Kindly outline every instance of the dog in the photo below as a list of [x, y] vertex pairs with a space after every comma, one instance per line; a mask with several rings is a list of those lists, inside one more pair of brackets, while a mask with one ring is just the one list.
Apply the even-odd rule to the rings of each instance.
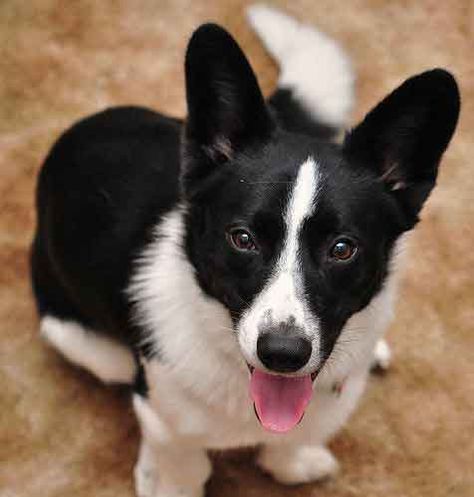
[[420, 211], [435, 184], [439, 163], [456, 127], [460, 105], [458, 87], [451, 74], [439, 68], [411, 77], [374, 107], [363, 120], [341, 138], [353, 100], [354, 77], [350, 61], [338, 44], [312, 27], [264, 5], [249, 8], [249, 21], [281, 69], [277, 90], [265, 101], [246, 56], [228, 32], [213, 23], [200, 26], [191, 37], [185, 59], [187, 115], [185, 122], [139, 107], [110, 108], [76, 123], [57, 139], [39, 174], [37, 193], [37, 228], [31, 251], [32, 283], [44, 339], [68, 359], [108, 383], [127, 383], [133, 385], [133, 405], [143, 434], [134, 478], [138, 497], [195, 497], [201, 495], [212, 470], [206, 450], [260, 445], [258, 464], [280, 482], [294, 484], [321, 479], [335, 474], [339, 465], [325, 444], [354, 411], [374, 361], [387, 368], [391, 353], [382, 336], [391, 321], [404, 239], [417, 223]]

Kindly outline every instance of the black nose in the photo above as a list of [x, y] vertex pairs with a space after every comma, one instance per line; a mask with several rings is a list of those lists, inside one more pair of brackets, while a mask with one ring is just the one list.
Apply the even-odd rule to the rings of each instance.
[[269, 369], [276, 372], [293, 372], [297, 371], [307, 363], [311, 355], [312, 349], [311, 342], [306, 338], [299, 336], [287, 336], [274, 333], [265, 333], [260, 335], [257, 341], [257, 354], [262, 363]]

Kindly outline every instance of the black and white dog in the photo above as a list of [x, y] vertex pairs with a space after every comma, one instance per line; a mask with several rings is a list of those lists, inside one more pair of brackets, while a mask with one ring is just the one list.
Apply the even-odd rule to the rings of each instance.
[[281, 67], [278, 90], [265, 103], [253, 71], [238, 45], [227, 32], [212, 23], [201, 26], [190, 39], [185, 62], [188, 116], [184, 122], [139, 107], [112, 108], [77, 123], [56, 142], [41, 171], [37, 195], [38, 226], [32, 252], [32, 277], [44, 338], [69, 359], [107, 382], [134, 383], [133, 403], [143, 435], [135, 476], [138, 496], [200, 496], [211, 469], [206, 450], [261, 444], [259, 464], [281, 482], [296, 483], [319, 479], [335, 472], [338, 464], [324, 444], [347, 420], [363, 391], [374, 356], [386, 362], [390, 354], [381, 338], [392, 317], [398, 256], [405, 233], [415, 227], [422, 206], [436, 182], [438, 165], [455, 129], [460, 106], [457, 86], [451, 74], [437, 68], [409, 79], [374, 108], [339, 144], [337, 138], [351, 106], [353, 78], [349, 61], [338, 45], [316, 30], [270, 8], [259, 6], [249, 9], [250, 22]]

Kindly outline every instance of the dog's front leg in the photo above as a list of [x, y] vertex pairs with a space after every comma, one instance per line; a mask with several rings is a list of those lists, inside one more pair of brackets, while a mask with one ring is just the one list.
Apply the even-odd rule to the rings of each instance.
[[322, 445], [290, 445], [282, 443], [273, 445], [265, 445], [262, 449], [259, 455], [258, 462], [262, 469], [270, 474], [278, 481], [285, 484], [297, 484], [320, 480], [334, 475], [338, 469], [338, 462], [328, 449]]
[[138, 458], [134, 472], [136, 493], [138, 497], [201, 497], [204, 492], [204, 486], [211, 473], [211, 465], [205, 449], [186, 439], [178, 436], [170, 430], [142, 397], [135, 395], [133, 404], [142, 430], [142, 439]]

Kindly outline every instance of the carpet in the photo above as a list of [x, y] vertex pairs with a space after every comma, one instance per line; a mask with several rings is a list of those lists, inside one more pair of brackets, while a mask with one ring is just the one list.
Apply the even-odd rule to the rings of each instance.
[[[131, 103], [148, 106], [178, 116], [184, 116], [183, 54], [190, 32], [204, 20], [214, 20], [229, 28], [247, 53], [266, 94], [273, 89], [278, 72], [244, 18], [245, 0], [142, 0], [116, 1], [2, 0], [0, 6], [0, 493], [1, 497], [62, 496], [128, 497], [133, 495], [132, 469], [137, 453], [138, 431], [125, 389], [104, 387], [87, 374], [72, 367], [38, 339], [38, 324], [29, 287], [28, 252], [34, 226], [33, 194], [38, 170], [55, 137], [74, 120], [112, 105]], [[388, 497], [468, 497], [474, 495], [474, 327], [474, 171], [472, 166], [474, 117], [474, 3], [467, 1], [350, 0], [346, 2], [294, 0], [288, 6], [282, 1], [272, 2], [337, 38], [351, 55], [357, 72], [357, 104], [353, 114], [353, 123], [407, 76], [437, 66], [448, 68], [458, 77], [463, 102], [460, 125], [442, 164], [439, 183], [422, 214], [422, 221], [412, 236], [395, 321], [388, 334], [394, 353], [394, 366], [386, 377], [372, 377], [363, 402], [345, 429], [330, 444], [343, 466], [339, 478], [327, 483], [284, 488], [256, 469], [252, 450], [213, 454], [214, 474], [208, 486], [208, 496], [263, 497]]]

